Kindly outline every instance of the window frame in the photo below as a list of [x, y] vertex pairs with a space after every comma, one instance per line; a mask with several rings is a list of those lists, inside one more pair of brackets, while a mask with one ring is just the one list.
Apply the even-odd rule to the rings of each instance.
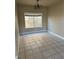
[[[24, 28], [26, 29], [30, 29], [41, 28], [43, 27], [43, 15], [24, 15]], [[41, 22], [42, 26], [40, 27], [36, 27], [30, 28], [26, 28], [25, 23], [25, 16], [41, 16], [42, 17], [41, 21], [42, 19], [42, 24]]]

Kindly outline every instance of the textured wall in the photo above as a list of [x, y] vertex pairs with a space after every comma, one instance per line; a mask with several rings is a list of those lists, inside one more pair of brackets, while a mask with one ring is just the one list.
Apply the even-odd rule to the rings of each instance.
[[53, 5], [51, 5], [48, 9], [48, 30], [57, 34], [62, 35], [60, 36], [64, 37], [64, 2], [62, 1], [57, 4]]
[[[40, 9], [42, 10], [38, 9], [40, 10], [35, 10], [34, 7], [30, 6], [20, 5], [18, 5], [18, 10], [19, 22], [19, 27], [20, 33], [30, 32], [33, 31], [31, 32], [43, 30], [47, 30], [47, 9], [45, 8]], [[39, 12], [43, 13], [43, 21], [42, 21], [43, 23], [43, 27], [41, 28], [37, 28], [25, 29], [24, 25], [25, 27], [24, 16], [24, 12], [32, 12], [41, 13]]]

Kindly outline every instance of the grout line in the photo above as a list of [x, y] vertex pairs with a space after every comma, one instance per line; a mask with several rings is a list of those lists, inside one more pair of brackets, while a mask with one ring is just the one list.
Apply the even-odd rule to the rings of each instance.
[[[25, 45], [24, 45], [25, 43], [24, 43], [24, 40], [21, 41], [23, 45], [23, 49], [24, 49], [24, 55], [25, 55], [25, 59], [26, 59], [26, 53], [25, 52], [27, 51], [25, 50]], [[43, 55], [42, 51], [40, 50], [40, 48], [38, 47], [39, 50], [41, 55], [41, 58], [46, 58]], [[61, 51], [59, 52], [58, 50], [56, 50], [56, 48], [54, 49], [57, 52], [54, 54], [52, 56], [54, 56], [54, 59], [55, 59], [55, 55], [61, 52]], [[58, 42], [55, 39], [54, 42], [53, 42], [56, 46], [55, 47], [58, 47], [56, 43]], [[37, 41], [32, 41], [32, 42], [35, 42], [36, 45], [40, 45], [37, 43]], [[47, 35], [49, 38], [48, 38], [48, 41], [51, 38], [52, 39], [53, 38]], [[33, 54], [33, 49], [32, 49], [32, 46], [30, 45], [32, 50], [32, 54]], [[33, 37], [31, 37], [32, 39], [31, 40], [33, 40]], [[48, 42], [46, 41], [46, 42]], [[35, 56], [34, 57], [35, 58]], [[40, 39], [40, 38], [39, 39]], [[26, 40], [26, 39], [25, 39]], [[40, 41], [39, 42], [40, 42]], [[29, 44], [30, 44], [30, 43]], [[47, 43], [48, 44], [48, 43]], [[48, 49], [49, 50], [49, 49]], [[50, 56], [51, 56], [51, 55]]]

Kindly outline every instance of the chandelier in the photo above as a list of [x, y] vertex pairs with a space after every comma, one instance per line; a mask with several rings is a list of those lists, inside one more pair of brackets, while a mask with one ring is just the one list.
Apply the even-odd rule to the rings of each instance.
[[36, 3], [34, 7], [36, 8], [34, 9], [40, 9], [39, 0], [36, 0]]

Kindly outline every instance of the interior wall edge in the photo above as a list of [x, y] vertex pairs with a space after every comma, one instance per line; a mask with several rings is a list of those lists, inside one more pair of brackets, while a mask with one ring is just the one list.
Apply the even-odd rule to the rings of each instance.
[[55, 36], [64, 40], [64, 37], [61, 36], [53, 32], [49, 31], [48, 32], [48, 33]]
[[15, 54], [15, 59], [18, 59], [19, 49], [20, 37], [19, 29], [18, 18], [18, 8], [16, 3], [15, 5], [15, 47], [16, 45], [15, 49], [16, 53]]

